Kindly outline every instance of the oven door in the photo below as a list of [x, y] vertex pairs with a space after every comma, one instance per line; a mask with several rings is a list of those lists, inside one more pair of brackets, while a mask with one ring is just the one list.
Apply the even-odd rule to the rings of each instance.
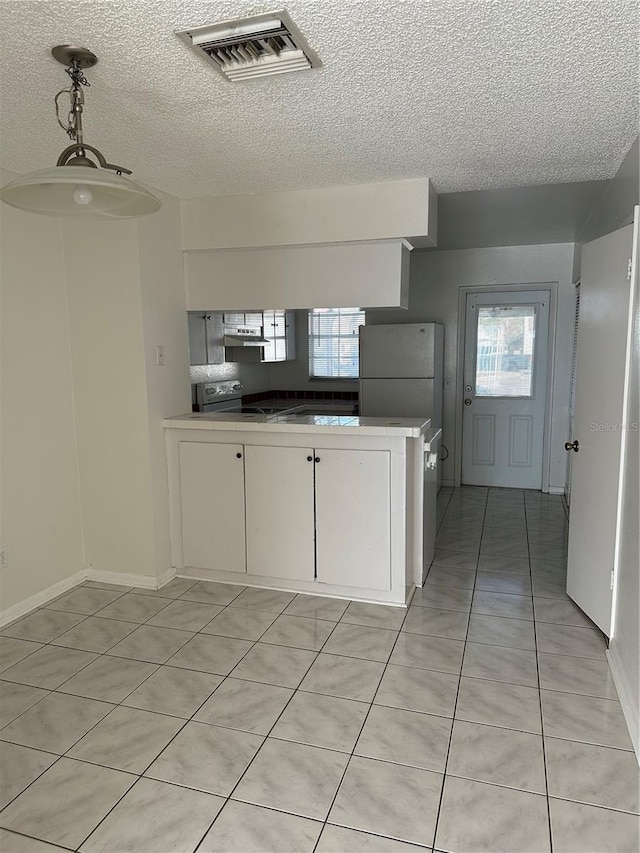
[[214, 403], [207, 403], [201, 406], [200, 410], [205, 413], [210, 412], [237, 412], [241, 411], [241, 398], [231, 399]]

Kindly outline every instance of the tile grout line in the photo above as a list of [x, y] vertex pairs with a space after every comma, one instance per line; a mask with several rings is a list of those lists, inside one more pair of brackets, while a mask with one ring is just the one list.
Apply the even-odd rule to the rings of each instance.
[[[257, 642], [256, 640], [254, 643], [255, 646], [255, 642]], [[267, 630], [269, 629], [264, 629]], [[406, 614], [405, 615], [406, 617]], [[342, 618], [342, 617], [341, 616], [341, 618]], [[335, 626], [334, 625], [334, 627], [335, 627]]]
[[[292, 693], [274, 722], [268, 731], [266, 735], [263, 736], [263, 740], [248, 764], [243, 771], [225, 799], [225, 803], [221, 808], [192, 852], [195, 853], [200, 847], [209, 832], [210, 832], [216, 821], [228, 803], [232, 801], [233, 794], [240, 784], [266, 743], [271, 733], [289, 706], [299, 690], [299, 686], [302, 682], [317, 659], [321, 651], [317, 651], [314, 658], [300, 680], [298, 686], [292, 689]], [[321, 647], [322, 649], [326, 643], [339, 623], [340, 622], [336, 622], [331, 632]], [[269, 629], [270, 625], [261, 635], [261, 638]], [[254, 646], [260, 641], [255, 640]], [[276, 809], [271, 809], [274, 811], [281, 811]], [[278, 615], [283, 615], [284, 611]], [[236, 802], [245, 802], [243, 801], [233, 801]], [[287, 815], [292, 813], [285, 812]], [[292, 603], [295, 599], [288, 603]], [[306, 818], [312, 820], [314, 818]], [[262, 806], [255, 806], [259, 808]]]
[[[360, 730], [360, 734], [361, 733], [367, 718], [373, 706], [375, 699], [375, 694], [376, 696], [379, 689], [381, 680], [384, 676], [385, 671], [386, 673], [387, 668], [389, 665], [390, 656], [389, 656], [382, 672], [382, 674], [378, 683], [378, 688], [377, 686], [376, 690], [374, 694], [374, 697], [369, 705], [369, 709], [367, 713], [367, 717], [365, 717], [365, 721], [364, 721], [362, 726]], [[336, 622], [333, 627], [331, 632], [327, 638], [324, 642], [324, 643], [320, 650], [316, 651], [316, 658], [313, 660], [317, 659], [318, 654], [320, 653], [325, 644], [326, 644], [333, 633], [338, 624], [352, 624], [350, 623], [341, 623], [341, 621], [344, 615], [345, 614], [343, 612], [343, 616], [340, 617], [340, 621]], [[213, 695], [220, 685], [217, 685], [216, 687], [209, 696], [204, 701], [189, 719], [184, 722], [184, 724], [180, 730], [176, 734], [174, 737], [181, 731], [183, 730], [184, 726], [188, 722], [198, 713], [198, 711], [206, 701]], [[251, 649], [255, 647], [255, 646], [264, 635], [264, 633], [270, 629], [268, 628], [266, 628], [264, 632], [260, 636], [258, 639], [253, 641], [251, 646], [250, 647], [245, 653], [245, 655], [248, 654]], [[160, 667], [160, 666], [167, 665], [171, 666], [170, 661], [170, 659], [163, 664], [157, 664], [153, 674], [152, 672], [148, 677], [149, 678], [156, 672], [157, 672]], [[281, 713], [278, 718], [278, 720], [288, 705], [300, 688], [298, 687], [299, 688], [295, 688], [292, 694], [292, 695], [287, 703], [287, 704]], [[396, 639], [394, 642], [393, 648], [395, 648], [395, 646], [397, 642], [400, 635], [401, 630], [402, 626], [400, 626], [400, 630], [398, 630]], [[166, 604], [168, 605], [165, 605], [165, 608], [161, 608], [161, 611], [157, 611], [160, 612], [167, 607], [173, 602], [181, 599], [177, 598], [175, 599], [173, 599]], [[223, 676], [223, 680], [221, 681], [221, 685], [228, 677], [232, 677], [231, 673], [230, 672], [227, 676]], [[220, 612], [222, 613], [226, 607], [231, 606], [233, 602], [229, 602], [229, 604], [223, 606], [221, 611]], [[122, 706], [122, 704], [123, 701], [131, 694], [127, 694], [127, 697], [125, 697], [125, 699], [121, 700], [121, 702], [116, 704], [116, 707]], [[332, 802], [332, 806], [335, 799], [340, 788], [340, 783], [337, 790], [335, 796], [334, 794], [334, 799]], [[403, 619], [403, 625], [404, 623], [407, 615], [409, 611], [407, 607], [407, 610]], [[281, 611], [278, 615], [277, 613], [276, 619], [279, 618], [280, 615], [284, 615], [284, 611]], [[353, 756], [353, 754], [357, 745], [357, 738], [356, 740], [356, 744], [354, 747], [354, 748], [351, 753], [351, 756]], [[460, 672], [458, 684], [460, 685], [461, 673], [462, 672]], [[194, 637], [195, 635], [195, 633], [201, 633], [202, 631], [202, 629], [198, 630], [200, 631], [194, 632]], [[453, 731], [454, 718], [452, 718], [452, 729]], [[139, 688], [136, 687], [130, 692], [136, 692], [134, 691]], [[347, 769], [349, 765], [349, 763], [351, 759], [349, 757], [349, 761], [347, 764]], [[142, 778], [142, 774], [141, 773], [138, 777], [138, 778]], [[468, 624], [467, 631], [467, 636], [468, 634], [469, 626]], [[111, 656], [114, 657], [116, 659], [121, 659], [123, 658], [118, 658], [115, 656]], [[485, 515], [486, 513], [486, 501], [485, 503]], [[475, 573], [477, 579], [477, 567]], [[89, 618], [92, 614], [86, 616], [86, 618]], [[467, 641], [465, 638], [465, 650]], [[324, 824], [328, 823], [327, 822], [327, 819], [325, 819]], [[475, 580], [474, 582], [474, 593], [475, 591]], [[274, 727], [277, 723], [278, 721], [277, 719], [275, 724], [274, 722]], [[150, 619], [155, 618], [152, 616], [148, 618]], [[139, 623], [135, 628], [140, 627]], [[449, 498], [449, 503], [451, 500], [451, 495]], [[470, 617], [471, 611], [469, 611], [469, 619]], [[273, 730], [273, 725], [269, 733]], [[51, 643], [47, 643], [49, 644], [43, 644], [46, 645], [51, 645]], [[107, 652], [102, 654], [107, 654], [109, 650], [107, 650]], [[456, 705], [457, 703], [457, 694], [456, 696]], [[156, 760], [155, 757], [151, 763]], [[227, 798], [228, 800], [231, 796], [231, 793], [228, 798]], [[531, 567], [530, 569], [530, 577], [531, 575]], [[269, 735], [268, 734], [265, 738], [266, 741], [266, 739]], [[446, 774], [443, 774], [443, 782], [444, 780], [444, 775]], [[270, 807], [264, 806], [264, 808], [268, 808]], [[435, 841], [435, 834], [434, 836], [434, 843]], [[210, 635], [203, 635], [206, 636], [212, 636]], [[146, 678], [142, 683], [147, 680]], [[92, 832], [95, 831], [95, 827], [93, 831], [92, 829]], [[297, 648], [292, 646], [291, 648]], [[97, 658], [93, 659], [95, 660], [99, 659]], [[62, 682], [63, 685], [66, 682]], [[98, 725], [100, 721], [95, 725]], [[534, 619], [534, 624], [535, 622], [535, 617]], [[56, 646], [54, 646], [58, 648], [60, 647]], [[455, 709], [454, 711], [454, 716], [455, 714]], [[450, 744], [451, 742], [451, 737], [450, 739]], [[157, 626], [160, 627], [164, 627], [162, 626]], [[366, 626], [361, 626], [364, 627], [368, 627]], [[99, 656], [101, 655], [98, 652]], [[309, 666], [313, 665], [313, 661], [312, 664]], [[83, 697], [86, 698], [90, 698], [88, 697]], [[78, 739], [81, 740], [82, 740], [82, 738]], [[397, 763], [395, 762], [390, 762], [393, 763]], [[170, 784], [174, 784], [172, 783], [167, 783]], [[123, 595], [125, 594], [127, 593], [123, 593]], [[143, 623], [141, 624], [145, 624], [147, 623]], [[188, 642], [188, 640], [184, 643]], [[138, 687], [140, 686], [142, 685], [138, 685]], [[447, 759], [448, 761], [448, 757], [447, 755]], [[78, 759], [74, 759], [72, 760], [76, 760]], [[346, 770], [345, 768], [345, 772], [346, 774]], [[343, 773], [343, 777], [344, 779], [344, 775]], [[276, 809], [276, 811], [280, 811], [278, 810]], [[438, 813], [439, 815], [439, 811], [438, 809]], [[117, 645], [117, 642], [116, 644], [113, 645]], [[125, 706], [123, 706], [123, 707], [127, 707]], [[109, 714], [105, 715], [108, 716], [108, 715]], [[59, 759], [60, 758], [56, 759], [59, 760]], [[131, 790], [130, 787], [129, 790]], [[218, 615], [220, 614], [215, 614]], [[309, 617], [304, 617], [307, 618]], [[82, 623], [77, 623], [80, 624]], [[278, 644], [273, 644], [276, 645]], [[241, 660], [243, 659], [242, 657]], [[87, 666], [89, 665], [88, 663]], [[237, 663], [236, 666], [238, 665]], [[50, 691], [53, 692], [55, 691]], [[68, 695], [70, 694], [65, 694]], [[45, 698], [47, 697], [42, 697]], [[33, 703], [36, 704], [38, 703]], [[168, 715], [171, 716], [173, 715]], [[158, 757], [157, 755], [156, 758]], [[56, 763], [55, 761], [54, 764]], [[47, 771], [42, 771], [45, 772]], [[122, 771], [125, 772], [127, 771]], [[145, 772], [147, 771], [142, 771]], [[328, 814], [327, 817], [328, 819]]]
[[[221, 676], [222, 680], [214, 689], [203, 701], [196, 709], [190, 717], [184, 721], [184, 723], [181, 727], [160, 751], [150, 762], [144, 770], [137, 777], [136, 781], [112, 807], [109, 811], [95, 827], [91, 831], [78, 847], [82, 846], [98, 828], [114, 810], [139, 780], [144, 778], [149, 779], [154, 777], [145, 777], [144, 775], [152, 765], [166, 750], [170, 745], [186, 727], [190, 722], [199, 722], [194, 719], [195, 715], [200, 711], [203, 706], [217, 691], [222, 684], [228, 679], [235, 668], [249, 653], [259, 641], [259, 640], [270, 627], [269, 625], [262, 633], [258, 639], [252, 642], [251, 646], [247, 649], [245, 653], [227, 675]], [[231, 795], [248, 769], [251, 765], [262, 748], [267, 739], [268, 735], [266, 735], [256, 752], [247, 766], [247, 767], [230, 793], [227, 797], [222, 797], [222, 795], [214, 794], [208, 790], [203, 792], [216, 797], [225, 798], [225, 802], [213, 819], [209, 825], [201, 838], [193, 849], [193, 853], [200, 847], [204, 839], [219, 816], [222, 812], [226, 803], [230, 801]], [[151, 677], [157, 671], [157, 669], [152, 673], [139, 685], [130, 692], [122, 701], [126, 699]], [[162, 781], [166, 784], [172, 784], [176, 787], [186, 788], [188, 790], [202, 790], [200, 789], [193, 789], [188, 786], [175, 783], [167, 782], [164, 780], [155, 780], [158, 781]], [[294, 690], [278, 718], [278, 720], [292, 699], [295, 694], [296, 690]], [[216, 616], [223, 612], [226, 608], [230, 606], [232, 602], [228, 602], [227, 604], [222, 606], [222, 610]], [[115, 707], [126, 707], [120, 703]], [[237, 596], [231, 601], [235, 601], [236, 599], [241, 593], [240, 591]], [[193, 635], [201, 633], [202, 629], [201, 629]], [[206, 636], [217, 636], [215, 635], [203, 635]], [[277, 615], [282, 615], [282, 611]], [[315, 658], [310, 665], [311, 666], [315, 660]], [[211, 673], [209, 674], [219, 675], [215, 673]], [[226, 638], [229, 639], [238, 639], [236, 638]], [[202, 723], [203, 725], [207, 725], [207, 723]], [[218, 727], [219, 728], [225, 728], [223, 727]], [[277, 723], [277, 719], [275, 725]]]
[[[323, 827], [313, 848], [313, 853], [315, 852], [326, 827], [331, 812], [339, 793], [349, 768], [359, 740], [361, 736], [369, 716], [374, 706], [375, 699], [379, 690], [382, 681], [389, 665], [389, 662], [399, 639], [403, 627], [410, 609], [407, 605], [405, 614], [392, 647], [373, 694], [366, 713], [346, 763], [345, 767], [330, 803], [323, 823]], [[389, 836], [377, 836], [387, 838]]]
[[[219, 685], [216, 686], [212, 692], [201, 704], [191, 716], [191, 717], [184, 721], [184, 723], [179, 730], [155, 757], [145, 769], [142, 774], [130, 774], [136, 776], [135, 780], [132, 784], [109, 810], [99, 822], [83, 840], [78, 847], [82, 846], [90, 836], [103, 822], [108, 816], [117, 806], [133, 787], [139, 779], [144, 778], [143, 774], [151, 765], [165, 750], [178, 734], [183, 731], [188, 722], [192, 721], [193, 716], [198, 713], [202, 706], [213, 694], [223, 682], [227, 679], [228, 675], [226, 676], [222, 676], [222, 680]], [[145, 678], [140, 684], [135, 687], [128, 693], [126, 695], [120, 702], [116, 703], [106, 703], [109, 704], [113, 704], [114, 706], [104, 717], [99, 720], [86, 732], [71, 745], [63, 754], [59, 755], [57, 759], [47, 770], [49, 769], [59, 762], [61, 758], [66, 757], [70, 760], [80, 760], [78, 759], [73, 759], [67, 756], [68, 751], [73, 748], [85, 737], [92, 731], [118, 708], [121, 707], [128, 707], [122, 705], [123, 700], [124, 701], [153, 675], [154, 675], [163, 664], [159, 664], [161, 665], [156, 665], [156, 669]], [[29, 788], [33, 785], [36, 780], [34, 779], [10, 802], [12, 802]], [[246, 651], [242, 658], [240, 659], [241, 661], [255, 645], [259, 641], [255, 640], [252, 644]], [[105, 701], [103, 700], [97, 700], [90, 697], [86, 697], [78, 696], [75, 698], [80, 698], [87, 699], [90, 701]], [[109, 767], [104, 765], [96, 764], [93, 766], [99, 766], [105, 769], [118, 770], [115, 768]], [[147, 617], [150, 619], [170, 605], [168, 604], [162, 608], [153, 616]], [[103, 654], [98, 654], [98, 657], [94, 658], [95, 659], [89, 663], [92, 663], [97, 660], [101, 657], [106, 656]], [[0, 812], [5, 810], [4, 809], [11, 804], [7, 802]], [[58, 687], [62, 686], [67, 681], [71, 679], [67, 679], [58, 686]], [[76, 694], [66, 694], [61, 692], [61, 695], [67, 695], [76, 696]], [[118, 600], [128, 593], [123, 593], [123, 595], [114, 600]], [[54, 689], [48, 695], [58, 691]], [[228, 604], [223, 606], [223, 610], [229, 605]], [[44, 696], [40, 701], [48, 697]], [[83, 762], [86, 763], [92, 764], [92, 762]], [[129, 772], [127, 771], [116, 771], [119, 772]], [[177, 599], [173, 599], [172, 601], [179, 600]], [[60, 647], [54, 646], [55, 649]], [[157, 712], [148, 712], [151, 713], [159, 713]], [[114, 657], [115, 660], [120, 659]], [[82, 671], [85, 667], [78, 671]], [[85, 617], [90, 619], [90, 616]], [[50, 643], [46, 643], [48, 644], [43, 645], [50, 645]], [[43, 773], [43, 776], [46, 771], [46, 769]], [[22, 715], [19, 713], [18, 717]], [[178, 786], [181, 787], [187, 787], [185, 786]], [[86, 619], [80, 621], [86, 621]], [[146, 624], [146, 622], [140, 624]], [[199, 631], [194, 633], [200, 633]], [[113, 644], [117, 646], [117, 643]], [[164, 716], [170, 716], [169, 714]], [[177, 719], [183, 719], [182, 717]], [[1, 729], [0, 731], [0, 737], [1, 735]], [[241, 593], [238, 594], [237, 598]], [[51, 638], [56, 639], [57, 637]], [[33, 705], [38, 704], [37, 702]], [[104, 606], [109, 606], [108, 604]], [[76, 624], [81, 624], [80, 622]], [[142, 710], [141, 708], [137, 710]], [[208, 828], [207, 832], [210, 830]], [[201, 842], [197, 845], [199, 846]], [[265, 631], [269, 629], [267, 628]], [[69, 677], [72, 678], [73, 676]], [[140, 625], [137, 626], [140, 627]], [[89, 664], [86, 665], [89, 666]], [[171, 603], [173, 602], [168, 602]], [[215, 614], [218, 615], [220, 614]], [[57, 635], [60, 636], [62, 635]], [[30, 706], [33, 707], [35, 706]], [[29, 710], [31, 709], [26, 709]], [[19, 718], [14, 718], [17, 719]], [[39, 778], [41, 777], [36, 777]], [[145, 777], [148, 778], [150, 777]]]
[[[476, 563], [476, 570], [474, 578], [474, 583], [464, 643], [457, 688], [452, 713], [452, 723], [442, 775], [442, 783], [434, 827], [432, 847], [434, 851], [436, 850], [438, 829], [440, 825], [440, 821], [447, 775], [447, 771], [455, 727], [457, 706], [461, 687], [462, 672], [471, 623], [471, 615], [477, 579], [478, 566], [482, 541], [482, 536], [481, 534]], [[482, 531], [484, 531], [484, 520], [486, 516], [489, 491], [487, 491], [487, 496], [484, 507]]]
[[[538, 693], [541, 733], [541, 742], [543, 766], [545, 785], [545, 795], [547, 810], [549, 845], [550, 853], [553, 853], [553, 838], [549, 792], [544, 725], [539, 661], [538, 650], [536, 615], [535, 605], [533, 593], [533, 572], [531, 566], [531, 555], [529, 549], [529, 558], [531, 581], [531, 596], [533, 616], [533, 623], [535, 654], [536, 670], [538, 685]], [[529, 535], [527, 509], [526, 500], [525, 502], [525, 522], [527, 534], [527, 542], [529, 547]]]

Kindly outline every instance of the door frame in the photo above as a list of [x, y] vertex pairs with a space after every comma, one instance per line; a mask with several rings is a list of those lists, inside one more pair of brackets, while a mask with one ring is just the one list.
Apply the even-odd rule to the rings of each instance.
[[466, 332], [466, 310], [467, 296], [471, 294], [486, 293], [502, 294], [523, 291], [545, 291], [550, 292], [548, 343], [542, 468], [542, 492], [549, 492], [551, 457], [551, 437], [553, 386], [555, 371], [558, 281], [509, 284], [492, 284], [465, 286], [458, 286], [458, 330], [456, 380], [455, 440], [454, 485], [459, 488], [462, 477], [462, 409], [464, 397], [464, 363]]

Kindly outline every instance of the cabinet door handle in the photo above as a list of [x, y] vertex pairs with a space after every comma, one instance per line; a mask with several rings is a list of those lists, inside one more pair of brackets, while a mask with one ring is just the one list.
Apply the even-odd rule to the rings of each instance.
[[313, 461], [313, 457], [309, 455], [309, 456], [306, 457], [308, 462], [312, 462]]
[[315, 458], [315, 462], [318, 463], [321, 461], [319, 456], [316, 456]]
[[237, 452], [236, 455], [237, 458], [240, 459], [242, 458], [242, 454], [241, 452]]

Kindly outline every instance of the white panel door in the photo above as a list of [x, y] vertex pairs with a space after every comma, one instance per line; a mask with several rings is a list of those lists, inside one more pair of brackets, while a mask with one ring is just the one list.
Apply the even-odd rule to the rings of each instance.
[[582, 251], [582, 262], [576, 364], [575, 412], [572, 440], [578, 442], [578, 453], [573, 451], [568, 560], [567, 592], [608, 637], [611, 629], [612, 589], [616, 536], [622, 431], [634, 426], [622, 424], [626, 349], [627, 345], [630, 289], [628, 266], [632, 252], [632, 226], [628, 226], [585, 245]]
[[529, 291], [473, 293], [467, 296], [465, 345], [462, 466], [462, 480], [463, 484], [536, 489], [541, 489], [546, 401], [546, 382], [550, 292], [542, 290]]
[[279, 578], [314, 581], [314, 466], [312, 449], [293, 447], [247, 445], [245, 451], [247, 559], [247, 573]]
[[181, 442], [179, 448], [182, 530], [182, 562], [184, 567], [205, 568], [227, 571], [246, 572], [243, 446], [234, 444], [220, 444], [197, 442]]
[[390, 453], [385, 451], [330, 450], [320, 449], [315, 451], [316, 519], [317, 541], [316, 545], [317, 583], [338, 584], [373, 589], [388, 590], [391, 586], [390, 520]]

